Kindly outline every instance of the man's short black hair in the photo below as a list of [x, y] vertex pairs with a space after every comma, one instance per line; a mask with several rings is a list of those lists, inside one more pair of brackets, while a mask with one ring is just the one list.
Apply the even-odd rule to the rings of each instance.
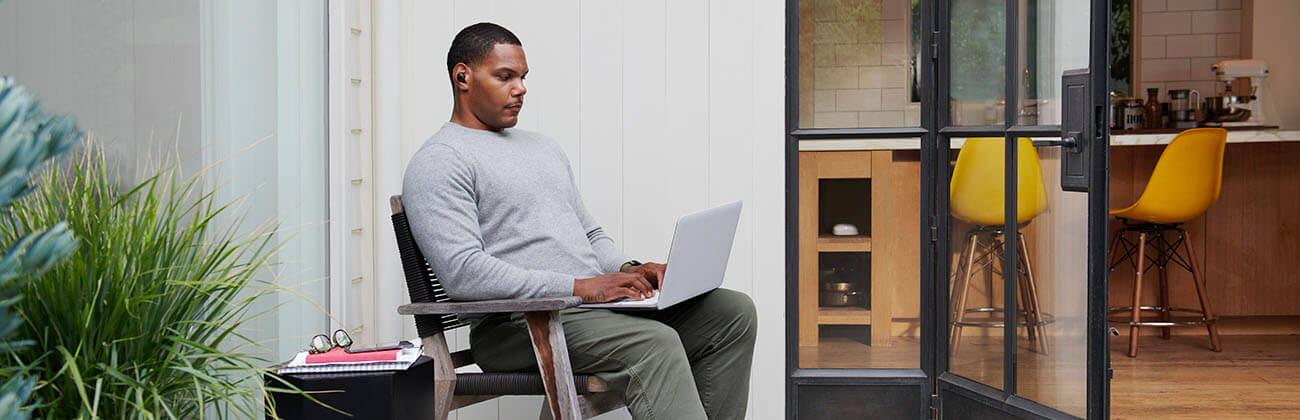
[[453, 40], [447, 56], [447, 68], [450, 77], [456, 63], [464, 63], [471, 66], [487, 56], [490, 51], [498, 44], [522, 45], [519, 39], [509, 30], [499, 25], [487, 22], [481, 22], [462, 29]]

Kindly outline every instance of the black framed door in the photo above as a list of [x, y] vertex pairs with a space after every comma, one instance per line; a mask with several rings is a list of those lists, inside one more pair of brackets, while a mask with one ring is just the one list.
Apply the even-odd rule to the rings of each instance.
[[[872, 28], [871, 13], [892, 17], [887, 0], [856, 7], [829, 9], [809, 5], [816, 0], [787, 0], [787, 338], [787, 418], [911, 417], [922, 418], [1108, 418], [1109, 366], [1105, 318], [1106, 292], [1105, 248], [1108, 169], [1108, 113], [1104, 111], [1108, 89], [1108, 0], [911, 0], [909, 89], [920, 119], [885, 127], [824, 127], [819, 113], [812, 124], [808, 91], [817, 90], [816, 109], [821, 112], [823, 89], [822, 69], [807, 62], [830, 63], [826, 75], [833, 81], [845, 41], [827, 38], [839, 48], [832, 59], [809, 53], [806, 49], [824, 47], [808, 40], [854, 27], [836, 19], [836, 13], [867, 13], [865, 28]], [[917, 248], [908, 258], [916, 258], [919, 313], [913, 363], [894, 366], [869, 363], [848, 368], [826, 368], [808, 362], [807, 315], [801, 299], [800, 264], [823, 264], [800, 256], [801, 192], [809, 161], [806, 145], [819, 139], [857, 140], [866, 145], [907, 138], [918, 141], [918, 177]], [[860, 88], [870, 86], [863, 66]]]
[[938, 128], [934, 150], [938, 172], [934, 191], [937, 213], [936, 316], [946, 326], [936, 331], [936, 393], [942, 418], [989, 418], [992, 414], [1036, 418], [1104, 418], [1108, 416], [1108, 358], [1105, 316], [1108, 159], [1107, 104], [1108, 82], [1108, 1], [952, 0], [939, 2], [936, 9]]

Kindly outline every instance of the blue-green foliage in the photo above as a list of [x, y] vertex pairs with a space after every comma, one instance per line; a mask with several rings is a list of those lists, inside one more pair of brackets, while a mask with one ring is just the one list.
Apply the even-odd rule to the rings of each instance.
[[[43, 113], [31, 96], [9, 78], [0, 78], [0, 223], [10, 223], [8, 208], [11, 203], [31, 191], [33, 187], [28, 182], [29, 176], [46, 161], [70, 149], [83, 136], [76, 129], [72, 118], [65, 116], [55, 116]], [[21, 284], [32, 276], [51, 268], [55, 263], [75, 250], [76, 244], [74, 237], [65, 224], [61, 223], [43, 230], [30, 232], [12, 244], [0, 244], [4, 249], [0, 262], [0, 362], [0, 413], [1, 419], [28, 419], [31, 413], [24, 408], [35, 384], [34, 379], [23, 374], [21, 366], [15, 366], [10, 355], [14, 350], [30, 343], [10, 340], [12, 334], [23, 322], [11, 310], [21, 297], [19, 293]]]

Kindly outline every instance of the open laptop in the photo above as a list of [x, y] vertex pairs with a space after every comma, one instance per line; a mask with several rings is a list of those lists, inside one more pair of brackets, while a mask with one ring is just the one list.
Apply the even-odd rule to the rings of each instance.
[[723, 281], [743, 202], [736, 201], [682, 216], [678, 220], [670, 247], [666, 270], [660, 289], [655, 296], [642, 300], [625, 299], [612, 302], [580, 305], [585, 308], [634, 309], [657, 310], [666, 308], [717, 288]]

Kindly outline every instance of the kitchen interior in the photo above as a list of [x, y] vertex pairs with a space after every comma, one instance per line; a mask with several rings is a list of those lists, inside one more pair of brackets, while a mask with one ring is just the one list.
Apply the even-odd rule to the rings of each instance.
[[[1111, 412], [1115, 418], [1179, 417], [1256, 418], [1300, 411], [1300, 297], [1300, 272], [1291, 268], [1300, 258], [1300, 171], [1291, 170], [1300, 155], [1300, 61], [1293, 52], [1300, 2], [1269, 0], [1115, 0], [1112, 7], [1111, 209], [1127, 208], [1141, 197], [1165, 148], [1184, 130], [1207, 127], [1227, 129], [1218, 200], [1182, 225], [1192, 254], [1182, 265], [1197, 268], [1218, 337], [1214, 342], [1196, 314], [1143, 311], [1143, 324], [1131, 358], [1129, 310], [1113, 312]], [[799, 234], [798, 363], [801, 368], [918, 368], [920, 360], [919, 207], [919, 139], [804, 139], [799, 146]], [[1036, 185], [1047, 185], [1039, 205], [1021, 203], [1018, 239], [989, 227], [1002, 221], [981, 219], [977, 207], [959, 209], [966, 191], [993, 184], [1001, 195], [1003, 156], [981, 152], [991, 144], [983, 140], [953, 138], [950, 264], [953, 302], [949, 362], [953, 372], [995, 386], [1002, 385], [1002, 273], [1014, 272], [1021, 276], [1018, 393], [1068, 412], [1083, 415], [1084, 336], [1083, 236], [1086, 199], [1058, 190], [1061, 163], [1056, 148], [1023, 146], [1038, 153], [1019, 156], [1021, 198]], [[910, 0], [800, 0], [799, 5], [799, 121], [802, 128], [916, 127], [921, 119], [916, 74], [919, 4]], [[1002, 0], [952, 0], [952, 124], [968, 126], [1004, 125], [1003, 38], [987, 22], [1002, 22]], [[1059, 77], [1064, 69], [1086, 66], [1086, 59], [1063, 57], [1079, 40], [1053, 33], [1053, 24], [1065, 29], [1077, 2], [1021, 1], [1026, 13], [1019, 24], [1024, 80], [1017, 114], [1021, 125], [1060, 124]], [[1147, 267], [1138, 307], [1200, 308], [1197, 283], [1191, 271], [1171, 262], [1165, 271]], [[1110, 274], [1110, 307], [1132, 307], [1136, 274], [1133, 264], [1116, 263]], [[1013, 245], [1028, 257], [1008, 271], [993, 257]], [[1111, 239], [1126, 226], [1112, 220]]]

